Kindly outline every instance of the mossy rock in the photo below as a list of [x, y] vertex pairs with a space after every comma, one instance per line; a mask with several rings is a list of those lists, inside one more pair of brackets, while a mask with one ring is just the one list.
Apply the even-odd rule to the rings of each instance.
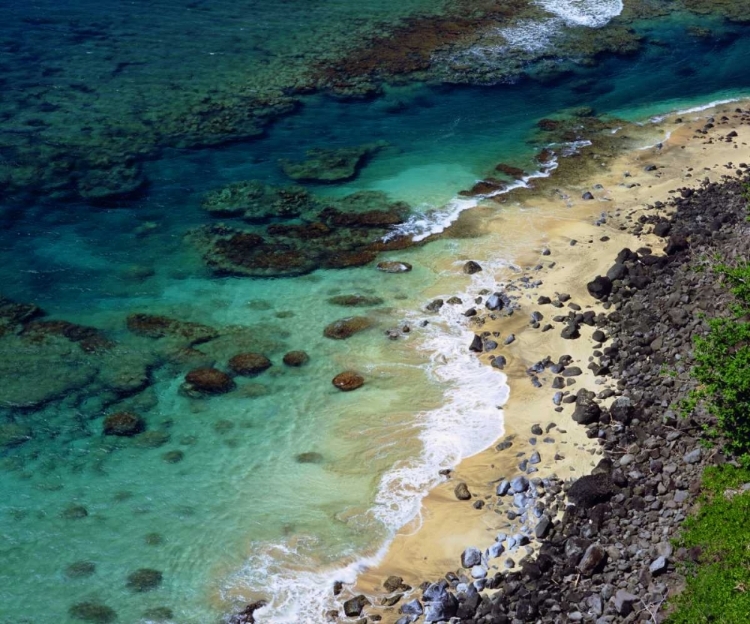
[[143, 593], [151, 591], [157, 588], [161, 583], [163, 579], [163, 573], [157, 570], [148, 568], [141, 568], [131, 573], [127, 578], [127, 588], [136, 593]]
[[70, 579], [85, 578], [91, 576], [96, 572], [96, 565], [94, 562], [82, 560], [73, 563], [67, 566], [65, 570], [65, 575]]
[[107, 624], [116, 620], [117, 616], [116, 612], [111, 608], [103, 604], [92, 602], [83, 602], [72, 605], [69, 609], [69, 615], [75, 619], [96, 624]]

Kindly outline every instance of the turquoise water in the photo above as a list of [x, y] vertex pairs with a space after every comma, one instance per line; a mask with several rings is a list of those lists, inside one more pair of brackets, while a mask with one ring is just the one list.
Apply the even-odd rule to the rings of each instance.
[[[436, 80], [392, 80], [378, 97], [356, 101], [304, 94], [295, 110], [257, 131], [239, 127], [231, 142], [173, 140], [168, 112], [195, 105], [185, 93], [239, 94], [270, 73], [281, 82], [280, 65], [296, 72], [367, 31], [382, 29], [406, 16], [449, 11], [452, 5], [381, 1], [363, 9], [340, 3], [283, 3], [284, 11], [255, 2], [157, 3], [135, 12], [122, 5], [67, 3], [14, 6], [2, 30], [8, 99], [0, 108], [2, 171], [13, 170], [0, 211], [0, 290], [6, 298], [38, 304], [50, 317], [99, 329], [115, 345], [91, 354], [66, 336], [0, 328], [2, 361], [0, 507], [0, 622], [81, 621], [74, 604], [106, 605], [124, 622], [214, 623], [257, 597], [272, 600], [261, 621], [320, 622], [335, 579], [353, 580], [359, 565], [374, 560], [391, 535], [417, 512], [420, 497], [435, 481], [437, 470], [489, 445], [502, 433], [501, 405], [508, 391], [501, 373], [482, 369], [466, 354], [466, 331], [455, 318], [422, 314], [426, 300], [471, 286], [459, 267], [472, 256], [472, 241], [448, 236], [378, 257], [413, 263], [413, 272], [391, 276], [366, 265], [270, 279], [214, 275], [184, 237], [187, 231], [216, 221], [200, 207], [206, 193], [245, 179], [287, 186], [279, 159], [300, 160], [307, 149], [349, 147], [383, 140], [387, 144], [350, 180], [332, 184], [303, 183], [312, 193], [331, 202], [359, 191], [380, 191], [409, 204], [412, 216], [400, 230], [418, 238], [441, 230], [476, 201], [455, 198], [502, 162], [534, 172], [534, 156], [551, 138], [535, 129], [539, 118], [568, 116], [584, 105], [604, 116], [638, 120], [676, 109], [749, 93], [750, 30], [737, 24], [680, 14], [630, 23], [643, 38], [637, 53], [572, 64], [549, 49], [546, 61], [566, 70], [485, 86], [439, 84]], [[92, 202], [64, 191], [42, 169], [63, 168], [64, 153], [83, 159], [122, 153], [124, 143], [132, 146], [143, 183], [135, 192]], [[225, 370], [230, 357], [244, 351], [262, 352], [274, 365], [255, 378], [237, 378], [234, 392], [212, 398], [192, 399], [179, 390], [187, 370], [209, 364]], [[211, 325], [220, 336], [189, 350], [184, 342], [135, 336], [125, 325], [134, 311]], [[101, 435], [104, 416], [124, 409], [144, 417], [149, 434], [129, 438]], [[337, 342], [322, 335], [327, 323], [352, 315], [368, 316], [372, 328]], [[127, 586], [128, 575], [144, 567], [163, 573], [159, 587], [140, 594]], [[348, 368], [362, 373], [367, 383], [355, 392], [341, 393], [330, 384], [335, 375]], [[381, 299], [369, 308], [345, 308], [329, 302], [332, 296], [356, 293]], [[286, 351], [307, 350], [311, 362], [297, 370], [281, 363]], [[508, 259], [499, 245], [483, 279]], [[225, 223], [262, 233], [267, 226], [227, 218]], [[407, 323], [412, 330], [394, 342], [384, 334]], [[298, 462], [299, 453], [318, 453], [315, 463]], [[144, 123], [151, 110], [159, 124]], [[100, 609], [99, 622], [114, 617]], [[24, 406], [40, 395], [44, 404]]]

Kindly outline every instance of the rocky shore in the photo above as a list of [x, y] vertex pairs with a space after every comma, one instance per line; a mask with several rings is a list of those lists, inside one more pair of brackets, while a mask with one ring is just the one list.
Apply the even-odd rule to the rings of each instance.
[[[556, 262], [530, 267], [495, 293], [481, 292], [467, 318], [476, 336], [468, 347], [493, 366], [525, 375], [533, 389], [520, 392], [546, 395], [548, 417], [539, 412], [528, 430], [515, 430], [492, 450], [494, 463], [481, 462], [483, 487], [476, 488], [459, 477], [473, 473], [462, 465], [445, 486], [453, 506], [471, 504], [472, 512], [463, 507], [464, 540], [452, 568], [438, 578], [428, 560], [424, 538], [411, 548], [407, 538], [395, 546], [405, 552], [366, 574], [355, 589], [344, 588], [342, 610], [329, 612], [328, 618], [364, 622], [590, 622], [598, 624], [665, 621], [669, 597], [681, 590], [681, 562], [694, 560], [700, 553], [675, 550], [671, 542], [697, 499], [703, 466], [730, 461], [718, 450], [703, 446], [701, 433], [709, 418], [700, 412], [681, 418], [678, 405], [694, 385], [689, 375], [693, 338], [706, 332], [705, 318], [726, 313], [729, 300], [711, 266], [748, 257], [747, 193], [748, 164], [726, 160], [731, 150], [743, 156], [749, 151], [742, 139], [750, 114], [741, 108], [721, 108], [687, 124], [677, 117], [683, 135], [671, 148], [693, 150], [693, 158], [677, 152], [673, 159], [683, 174], [669, 183], [658, 179], [671, 173], [668, 165], [645, 163], [640, 174], [624, 172], [634, 189], [645, 176], [652, 176], [657, 196], [666, 182], [674, 185], [662, 200], [636, 202], [609, 210], [595, 225], [607, 224], [607, 235], [582, 243], [600, 247], [608, 261], [573, 266], [581, 289], [574, 293], [550, 292]], [[579, 456], [589, 457], [587, 474], [580, 476], [562, 473], [565, 457], [556, 451], [553, 462], [544, 444], [568, 433], [567, 427], [583, 432], [589, 445], [574, 443]], [[549, 345], [549, 354], [518, 372], [520, 362], [508, 351], [518, 335], [530, 354], [542, 353], [533, 344]], [[435, 550], [455, 551], [455, 515], [429, 535]], [[482, 531], [469, 529], [475, 509], [484, 511]], [[706, 151], [724, 163], [701, 168], [687, 165], [706, 161]], [[632, 244], [621, 249], [610, 244], [629, 240]], [[466, 272], [481, 270], [481, 264], [471, 263]], [[430, 571], [416, 577], [410, 567]], [[540, 252], [543, 262], [550, 252], [545, 246]], [[571, 354], [554, 352], [563, 344]], [[491, 509], [498, 521], [487, 519]]]

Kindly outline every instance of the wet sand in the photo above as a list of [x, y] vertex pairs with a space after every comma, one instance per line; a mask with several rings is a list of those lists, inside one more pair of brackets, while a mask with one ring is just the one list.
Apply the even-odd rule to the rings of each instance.
[[[659, 254], [665, 241], [651, 234], [634, 235], [623, 224], [633, 225], [647, 204], [668, 200], [670, 193], [683, 186], [697, 186], [705, 177], [713, 181], [734, 173], [737, 163], [750, 162], [750, 150], [744, 141], [750, 134], [747, 126], [740, 127], [736, 107], [747, 107], [747, 102], [737, 102], [698, 112], [669, 115], [658, 124], [622, 128], [647, 146], [663, 138], [662, 145], [622, 152], [588, 179], [571, 184], [555, 174], [537, 185], [537, 190], [522, 190], [508, 196], [502, 211], [479, 207], [463, 216], [491, 235], [479, 238], [473, 259], [481, 263], [492, 258], [493, 250], [501, 249], [521, 271], [502, 270], [495, 274], [498, 286], [525, 275], [543, 282], [539, 287], [522, 290], [521, 307], [513, 316], [488, 322], [477, 331], [500, 331], [500, 348], [492, 353], [505, 355], [511, 395], [504, 409], [505, 439], [512, 438], [514, 446], [499, 452], [496, 445], [462, 462], [446, 481], [424, 498], [421, 515], [399, 533], [381, 563], [362, 574], [352, 593], [366, 593], [377, 606], [385, 592], [381, 583], [391, 575], [403, 576], [404, 582], [416, 588], [425, 580], [435, 581], [451, 570], [460, 572], [460, 555], [468, 545], [486, 549], [499, 532], [516, 533], [519, 526], [504, 515], [508, 505], [492, 509], [492, 504], [476, 510], [472, 504], [478, 500], [494, 502], [497, 481], [519, 475], [518, 463], [537, 449], [542, 459], [532, 477], [556, 476], [564, 480], [587, 474], [599, 459], [598, 443], [585, 436], [585, 430], [571, 419], [574, 405], [564, 403], [562, 412], [554, 412], [552, 381], [554, 375], [547, 370], [538, 377], [544, 386], [535, 389], [526, 368], [549, 355], [554, 361], [566, 353], [583, 372], [569, 390], [574, 393], [583, 388], [599, 392], [605, 388], [587, 367], [593, 344], [591, 334], [596, 328], [583, 325], [579, 339], [566, 340], [561, 337], [561, 323], [546, 332], [529, 327], [529, 316], [535, 310], [543, 313], [542, 327], [557, 314], [567, 315], [570, 302], [597, 313], [605, 309], [587, 293], [586, 282], [607, 271], [622, 248], [650, 247]], [[571, 299], [561, 308], [536, 304], [540, 294], [555, 299], [558, 293], [568, 293]], [[382, 615], [384, 623], [397, 620], [398, 606], [385, 608], [374, 606], [368, 612]], [[470, 501], [457, 501], [453, 488], [463, 480], [473, 495]], [[705, 135], [695, 133], [713, 116], [716, 126]], [[724, 137], [735, 128], [739, 136], [728, 143]], [[503, 340], [512, 332], [517, 340], [503, 347]], [[539, 424], [545, 434], [533, 436], [531, 427]], [[602, 213], [608, 214], [605, 224], [594, 225]], [[494, 566], [503, 570], [503, 558], [492, 560]], [[586, 190], [595, 195], [593, 200], [581, 199]], [[585, 151], [580, 158], [594, 158]], [[528, 440], [537, 437], [534, 448]], [[489, 363], [488, 353], [480, 357]]]

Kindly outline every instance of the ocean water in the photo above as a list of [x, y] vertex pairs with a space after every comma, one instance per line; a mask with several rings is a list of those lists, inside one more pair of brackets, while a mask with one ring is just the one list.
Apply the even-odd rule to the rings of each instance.
[[[6, 3], [10, 17], [1, 26], [6, 101], [0, 105], [0, 223], [0, 293], [18, 302], [36, 303], [52, 318], [96, 328], [117, 346], [91, 354], [66, 337], [35, 338], [32, 330], [0, 332], [3, 353], [0, 434], [0, 623], [17, 624], [52, 617], [57, 621], [218, 623], [254, 599], [271, 601], [257, 616], [260, 622], [323, 622], [334, 580], [353, 581], [359, 569], [378, 558], [391, 536], [418, 513], [420, 499], [437, 481], [439, 470], [489, 446], [504, 431], [501, 408], [510, 390], [502, 373], [480, 366], [466, 349], [470, 338], [455, 307], [430, 315], [423, 307], [433, 298], [493, 287], [494, 275], [512, 260], [512, 232], [507, 239], [481, 242], [493, 255], [476, 259], [473, 234], [445, 229], [480, 199], [458, 195], [503, 162], [524, 169], [529, 184], [535, 175], [554, 175], [553, 166], [540, 167], [534, 156], [553, 139], [535, 127], [541, 118], [575, 119], [582, 106], [606, 119], [646, 122], [664, 112], [747, 95], [750, 29], [720, 16], [659, 12], [625, 22], [627, 1], [538, 2], [520, 20], [499, 24], [502, 49], [463, 50], [480, 65], [525, 58], [528, 73], [478, 85], [445, 83], [430, 75], [387, 79], [377, 97], [345, 98], [302, 93], [294, 110], [262, 127], [222, 126], [222, 141], [199, 124], [182, 143], [175, 128], [207, 113], [195, 107], [206, 99], [245, 97], [266, 79], [280, 90], [361, 37], [460, 9], [462, 4], [378, 1], [365, 8], [342, 2], [300, 2]], [[304, 182], [309, 191], [330, 202], [360, 191], [378, 191], [411, 207], [407, 220], [384, 235], [407, 234], [420, 245], [379, 255], [414, 265], [410, 273], [385, 275], [371, 264], [270, 279], [213, 274], [184, 237], [190, 229], [220, 222], [200, 207], [205, 194], [246, 179], [288, 186], [278, 160], [300, 160], [308, 149], [349, 147], [386, 142], [353, 179], [331, 184]], [[208, 363], [225, 370], [230, 357], [244, 351], [262, 352], [274, 365], [255, 378], [237, 378], [237, 388], [224, 396], [195, 399], [180, 390], [186, 371]], [[220, 336], [189, 351], [184, 343], [133, 336], [125, 320], [132, 313], [158, 314], [212, 326]], [[564, 41], [609, 28], [631, 28], [641, 39], [637, 51], [580, 58], [562, 54]], [[141, 175], [137, 191], [96, 201], [67, 191], [81, 185], [80, 161], [119, 180]], [[101, 435], [104, 416], [125, 409], [144, 417], [149, 434], [126, 438]], [[326, 324], [353, 315], [369, 317], [372, 327], [344, 341], [323, 337]], [[355, 392], [341, 393], [330, 382], [343, 369], [359, 371], [367, 382]], [[144, 567], [162, 572], [159, 586], [136, 592], [128, 576]], [[329, 300], [349, 293], [379, 298], [370, 307], [346, 308]], [[282, 364], [283, 353], [300, 348], [310, 354], [310, 363], [297, 369]], [[460, 266], [472, 257], [486, 265], [480, 276], [464, 276]], [[114, 155], [130, 163], [124, 172], [109, 161]], [[299, 462], [301, 453], [315, 453], [314, 462]], [[221, 219], [232, 227], [244, 226], [240, 219]], [[23, 406], [41, 393], [44, 404]]]

